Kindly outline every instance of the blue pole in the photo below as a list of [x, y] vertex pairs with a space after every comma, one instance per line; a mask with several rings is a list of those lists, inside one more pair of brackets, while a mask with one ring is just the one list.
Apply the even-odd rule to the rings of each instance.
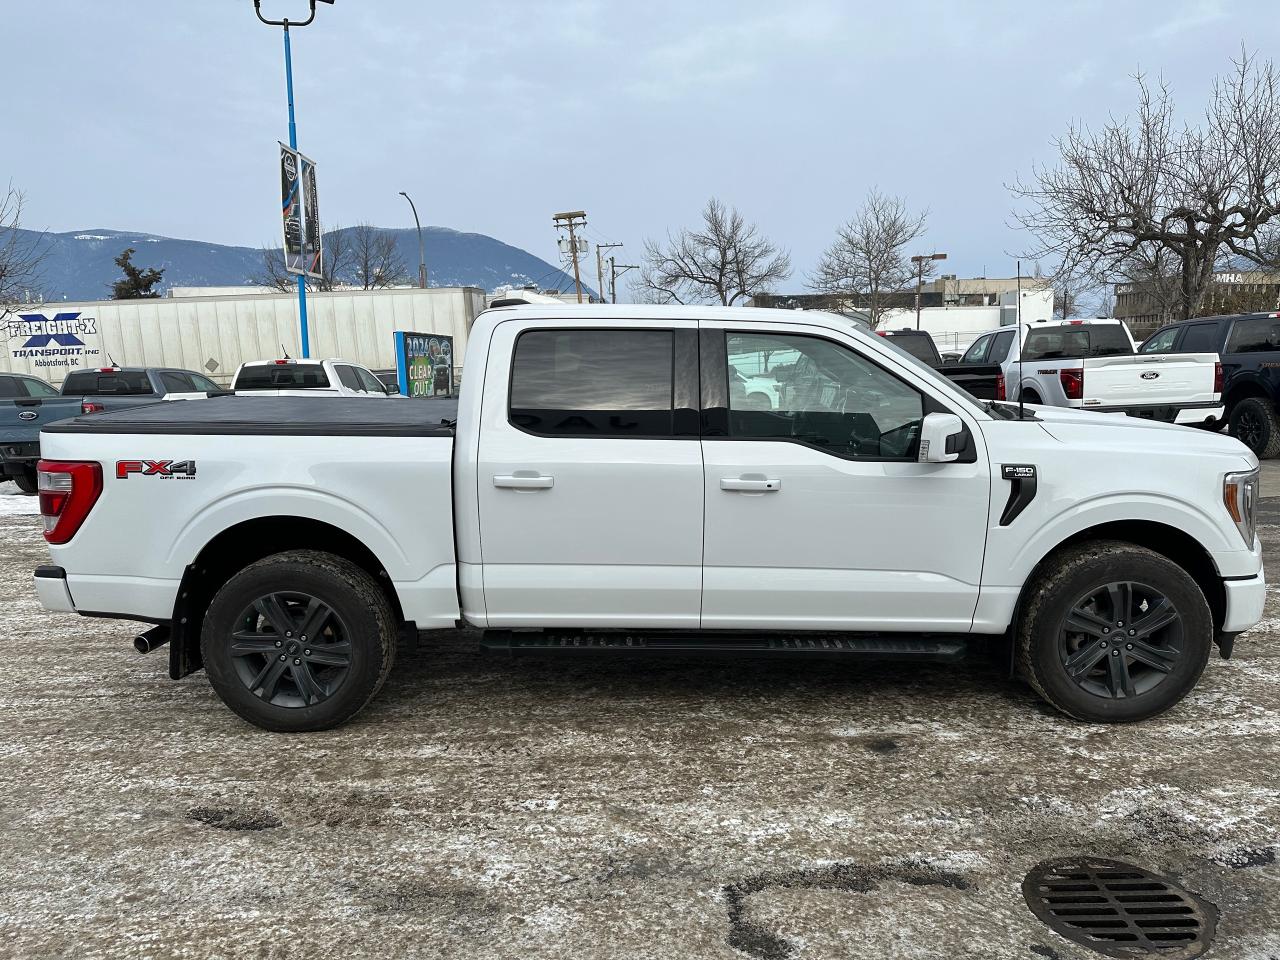
[[[289, 117], [289, 141], [291, 149], [297, 151], [297, 141], [289, 28], [287, 19], [283, 26], [287, 92]], [[301, 354], [303, 359], [309, 358], [309, 340], [305, 274], [299, 274], [298, 279], [298, 294]], [[302, 182], [303, 171], [299, 163], [298, 172], [300, 186]]]

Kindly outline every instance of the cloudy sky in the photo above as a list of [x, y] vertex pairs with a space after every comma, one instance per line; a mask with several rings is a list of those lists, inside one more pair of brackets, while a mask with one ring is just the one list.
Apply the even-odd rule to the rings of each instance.
[[[1004, 183], [1052, 155], [1051, 141], [1071, 120], [1096, 121], [1132, 108], [1134, 70], [1163, 75], [1190, 116], [1203, 104], [1211, 81], [1245, 41], [1264, 55], [1278, 48], [1280, 21], [1273, 0], [866, 2], [851, 0], [645, 0], [339, 0], [293, 36], [300, 147], [318, 162], [324, 221], [412, 225], [400, 189], [412, 193], [426, 223], [489, 234], [554, 260], [553, 212], [587, 209], [590, 240], [625, 242], [629, 259], [639, 256], [643, 239], [689, 222], [711, 194], [737, 206], [794, 254], [797, 288], [835, 230], [874, 185], [931, 211], [927, 245], [950, 253], [949, 273], [1007, 276], [1023, 239], [1008, 226], [1010, 199]], [[27, 226], [56, 230], [117, 228], [248, 245], [277, 242], [276, 139], [287, 139], [280, 31], [257, 23], [250, 0], [5, 0], [1, 16], [7, 52], [0, 178], [27, 192]], [[297, 16], [308, 0], [261, 0], [267, 16]]]

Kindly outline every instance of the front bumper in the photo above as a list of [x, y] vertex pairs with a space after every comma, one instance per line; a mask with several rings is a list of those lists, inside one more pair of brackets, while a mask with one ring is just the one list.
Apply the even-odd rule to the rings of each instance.
[[77, 612], [70, 593], [63, 568], [55, 566], [41, 566], [36, 568], [34, 578], [37, 595], [43, 607], [48, 611], [72, 613]]
[[1220, 630], [1224, 633], [1239, 633], [1254, 627], [1262, 618], [1266, 595], [1265, 574], [1261, 570], [1256, 576], [1244, 578], [1224, 580], [1225, 607], [1223, 624]]

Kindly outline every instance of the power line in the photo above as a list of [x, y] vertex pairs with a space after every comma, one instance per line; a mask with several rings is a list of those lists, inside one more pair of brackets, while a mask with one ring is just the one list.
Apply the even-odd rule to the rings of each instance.
[[578, 303], [582, 304], [582, 286], [580, 272], [580, 255], [583, 251], [579, 249], [576, 233], [577, 229], [585, 229], [587, 224], [585, 211], [573, 211], [553, 215], [553, 222], [558, 230], [565, 229], [568, 233], [568, 254], [572, 261], [574, 279]]

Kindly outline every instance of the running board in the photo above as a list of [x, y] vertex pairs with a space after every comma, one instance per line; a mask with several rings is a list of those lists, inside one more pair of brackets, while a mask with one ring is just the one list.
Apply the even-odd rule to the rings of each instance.
[[666, 632], [586, 631], [573, 630], [523, 631], [487, 630], [480, 643], [482, 650], [510, 655], [552, 653], [697, 654], [727, 654], [745, 657], [796, 656], [815, 659], [859, 657], [880, 660], [954, 661], [963, 658], [968, 651], [968, 639], [911, 634], [792, 633], [771, 635], [714, 631]]

